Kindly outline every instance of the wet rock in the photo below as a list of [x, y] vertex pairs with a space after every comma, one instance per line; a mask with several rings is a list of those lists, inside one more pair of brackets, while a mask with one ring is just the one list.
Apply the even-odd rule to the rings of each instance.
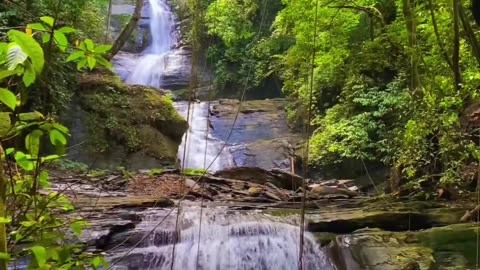
[[331, 255], [335, 257], [339, 265], [348, 269], [371, 269], [375, 270], [392, 269], [423, 269], [427, 270], [434, 269], [474, 269], [476, 262], [476, 233], [479, 225], [473, 224], [455, 224], [448, 226], [428, 229], [422, 231], [400, 232], [389, 232], [376, 229], [367, 229], [359, 230], [350, 235], [343, 235], [337, 236], [334, 242], [330, 247]]
[[357, 196], [358, 196], [358, 192], [354, 191], [348, 189], [335, 187], [327, 186], [314, 186], [307, 195], [311, 198], [319, 198], [323, 196], [330, 195], [343, 195], [349, 197], [347, 198], [351, 198]]
[[276, 186], [282, 188], [287, 189], [291, 189], [294, 187], [298, 187], [302, 184], [302, 179], [300, 176], [279, 170], [272, 170], [268, 171], [264, 169], [260, 168], [250, 167], [236, 167], [232, 168], [229, 168], [215, 173], [214, 176], [219, 177], [232, 179], [251, 182], [261, 184], [271, 183]]

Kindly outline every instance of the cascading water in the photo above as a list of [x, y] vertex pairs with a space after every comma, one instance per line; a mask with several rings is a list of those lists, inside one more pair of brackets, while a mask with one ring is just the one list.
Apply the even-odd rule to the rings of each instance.
[[185, 135], [179, 148], [179, 157], [185, 168], [200, 168], [209, 169], [209, 171], [216, 171], [230, 166], [231, 158], [227, 148], [223, 146], [224, 142], [212, 137], [207, 127], [210, 123], [207, 122], [209, 111], [207, 102], [193, 103], [190, 106], [190, 113], [188, 113], [188, 103], [186, 102], [178, 102], [174, 105], [183, 117], [187, 118], [187, 113], [189, 117], [188, 121], [190, 125], [189, 129]]
[[161, 0], [149, 0], [149, 7], [150, 29], [152, 42], [150, 46], [143, 52], [141, 57], [136, 61], [136, 65], [131, 74], [126, 78], [126, 82], [130, 84], [135, 84], [159, 87], [162, 85], [162, 73], [166, 66], [166, 58], [177, 38], [174, 29], [174, 17], [169, 7], [165, 1]]
[[[196, 206], [182, 207], [178, 225], [179, 233], [175, 234], [175, 213], [160, 226], [137, 248], [128, 254], [120, 254], [111, 260], [121, 259], [114, 269], [119, 270], [143, 269], [158, 270], [171, 269], [172, 261], [172, 253], [175, 245], [173, 269], [191, 270], [195, 269], [212, 270], [287, 270], [298, 269], [299, 227], [269, 216], [256, 212], [229, 211], [219, 207], [203, 209], [202, 223], [200, 228], [200, 209]], [[314, 236], [306, 231], [303, 258], [305, 270], [334, 270], [324, 252], [315, 241]], [[150, 231], [164, 216], [156, 212], [146, 217], [137, 227], [137, 230]]]
[[[124, 55], [119, 57], [117, 62], [121, 64], [122, 68], [127, 67], [132, 67], [130, 71], [123, 77], [128, 84], [134, 84], [151, 86], [159, 88], [163, 86], [162, 78], [167, 67], [169, 55], [173, 52], [172, 49], [178, 38], [174, 28], [175, 22], [175, 18], [165, 0], [149, 0], [148, 10], [150, 33], [151, 31], [151, 45], [141, 53], [137, 60]], [[185, 161], [184, 168], [202, 168], [214, 171], [224, 168], [230, 165], [229, 161], [231, 160], [229, 153], [224, 147], [222, 151], [222, 142], [214, 138], [208, 133], [206, 128], [208, 111], [208, 105], [205, 103], [195, 103], [191, 105], [191, 112], [188, 121], [190, 126], [187, 134], [185, 134], [181, 145], [179, 148], [179, 157], [180, 161]], [[186, 118], [187, 116], [187, 103], [179, 102], [176, 107], [180, 114]], [[185, 152], [184, 150], [185, 144], [187, 147]], [[207, 145], [204, 140], [208, 140]]]

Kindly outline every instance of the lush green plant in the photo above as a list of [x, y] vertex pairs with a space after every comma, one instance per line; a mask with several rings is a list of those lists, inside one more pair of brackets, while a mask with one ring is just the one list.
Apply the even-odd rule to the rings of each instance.
[[[82, 234], [82, 229], [87, 223], [80, 218], [63, 214], [73, 211], [73, 207], [66, 196], [60, 191], [46, 191], [50, 187], [49, 174], [43, 168], [46, 163], [60, 158], [63, 154], [69, 133], [67, 128], [56, 122], [54, 118], [36, 111], [24, 111], [23, 108], [29, 97], [28, 87], [34, 83], [37, 78], [41, 77], [45, 67], [49, 65], [45, 60], [44, 50], [36, 40], [32, 29], [39, 30], [45, 43], [55, 43], [61, 51], [68, 51], [65, 34], [76, 32], [73, 28], [66, 27], [56, 28], [54, 18], [42, 17], [43, 24], [31, 24], [26, 33], [11, 29], [7, 34], [8, 42], [0, 42], [0, 85], [7, 88], [0, 88], [1, 117], [0, 133], [0, 269], [6, 269], [9, 259], [31, 258], [27, 269], [84, 269], [89, 266], [97, 268], [104, 264], [103, 258], [89, 255], [83, 252], [81, 246], [71, 241]], [[82, 60], [91, 57], [98, 57], [109, 48], [103, 47], [101, 52], [95, 51], [96, 47], [78, 45], [81, 52], [88, 48], [88, 53], [84, 53], [85, 58], [75, 57], [76, 51], [71, 54], [70, 60]], [[57, 154], [51, 154], [45, 142], [47, 139], [56, 150]], [[102, 61], [96, 61], [89, 68], [94, 68], [96, 63], [102, 64]], [[24, 87], [18, 87], [19, 80], [23, 81]], [[81, 68], [86, 65], [77, 65]], [[82, 44], [89, 43], [84, 40]]]
[[188, 168], [183, 171], [183, 173], [184, 175], [189, 176], [198, 176], [205, 175], [207, 172], [207, 170], [198, 168]]

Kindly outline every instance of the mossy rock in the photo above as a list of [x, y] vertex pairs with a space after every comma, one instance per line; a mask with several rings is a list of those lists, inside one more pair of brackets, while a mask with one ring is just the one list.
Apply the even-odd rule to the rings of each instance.
[[[170, 95], [159, 89], [138, 85], [130, 86], [123, 83], [119, 77], [109, 72], [84, 73], [81, 77], [75, 101], [77, 107], [76, 111], [70, 113], [81, 119], [70, 125], [82, 126], [83, 130], [82, 134], [86, 139], [86, 144], [82, 148], [82, 152], [92, 153], [101, 153], [105, 158], [114, 156], [118, 160], [112, 160], [112, 165], [122, 165], [131, 168], [128, 163], [129, 157], [135, 156], [141, 160], [136, 168], [145, 168], [163, 166], [174, 166], [177, 162], [177, 151], [183, 135], [188, 127], [188, 123], [177, 112], [174, 107]], [[142, 157], [148, 157], [159, 162], [150, 161], [150, 166], [141, 162]], [[74, 137], [76, 132], [72, 132]]]

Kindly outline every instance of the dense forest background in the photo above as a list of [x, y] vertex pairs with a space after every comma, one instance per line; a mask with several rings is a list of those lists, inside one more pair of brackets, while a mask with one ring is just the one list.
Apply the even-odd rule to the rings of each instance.
[[[477, 122], [480, 52], [475, 16], [478, 12], [478, 3], [474, 1], [414, 1], [410, 0], [354, 1], [297, 0], [293, 1], [251, 0], [218, 0], [213, 2], [205, 1], [197, 5], [206, 6], [204, 20], [199, 24], [204, 26], [204, 40], [210, 40], [207, 52], [215, 71], [217, 87], [224, 90], [241, 92], [244, 87], [251, 93], [262, 91], [275, 91], [274, 85], [281, 88], [283, 94], [292, 101], [287, 113], [292, 127], [303, 131], [309, 125], [311, 131], [309, 161], [311, 166], [336, 172], [341, 177], [346, 164], [367, 165], [371, 168], [386, 166], [390, 169], [391, 189], [396, 190], [402, 183], [408, 190], [424, 188], [467, 186], [474, 180], [479, 156]], [[310, 108], [312, 114], [310, 123], [307, 116]], [[308, 108], [311, 92], [312, 107]]]

